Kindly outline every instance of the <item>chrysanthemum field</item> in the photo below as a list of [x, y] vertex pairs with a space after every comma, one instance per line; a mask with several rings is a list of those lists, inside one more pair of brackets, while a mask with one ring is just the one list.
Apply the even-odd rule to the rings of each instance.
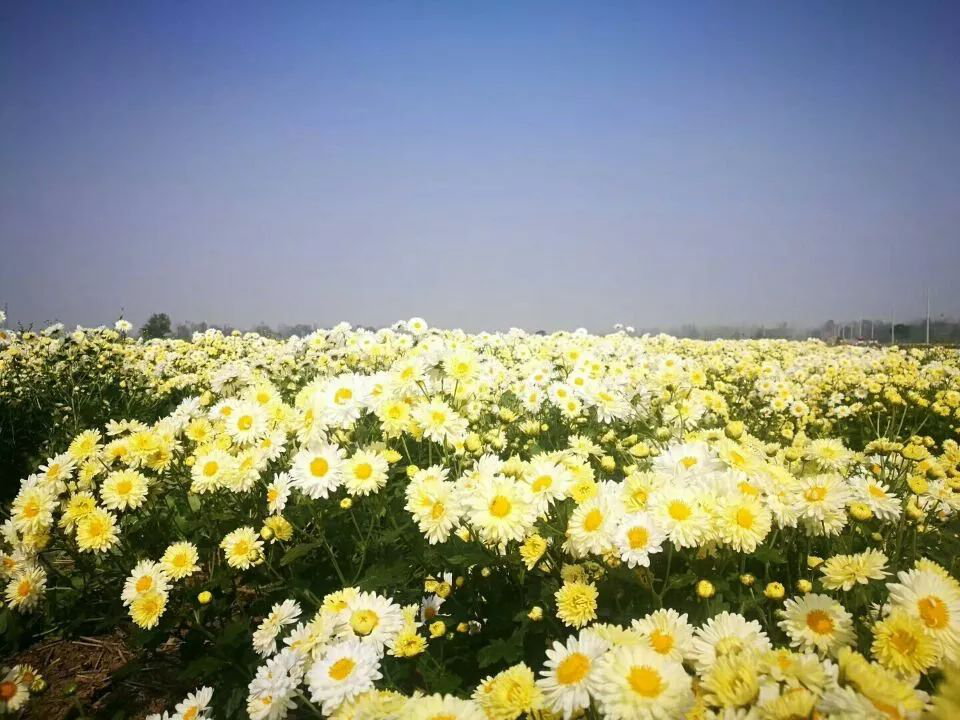
[[[0, 679], [0, 711], [42, 717], [31, 707], [72, 707], [81, 717], [141, 717], [150, 710], [121, 685], [163, 677], [162, 718], [285, 718], [484, 720], [571, 718], [960, 718], [960, 521], [960, 355], [955, 349], [833, 346], [816, 341], [695, 341], [624, 334], [475, 334], [435, 329], [417, 318], [376, 332], [342, 326], [285, 341], [212, 331], [184, 340], [133, 340], [119, 327], [0, 335], [0, 465], [30, 464], [8, 487], [2, 535], [4, 667]], [[71, 688], [47, 686], [46, 668], [19, 661], [22, 653], [50, 638], [95, 638], [120, 637], [128, 658], [101, 697], [70, 700]]]

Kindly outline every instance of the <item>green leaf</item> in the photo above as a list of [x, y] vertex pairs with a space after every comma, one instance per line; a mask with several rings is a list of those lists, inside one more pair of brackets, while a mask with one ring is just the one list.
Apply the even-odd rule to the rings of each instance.
[[300, 558], [305, 556], [319, 546], [319, 543], [313, 542], [299, 544], [289, 549], [280, 561], [280, 566], [286, 566], [299, 559]]

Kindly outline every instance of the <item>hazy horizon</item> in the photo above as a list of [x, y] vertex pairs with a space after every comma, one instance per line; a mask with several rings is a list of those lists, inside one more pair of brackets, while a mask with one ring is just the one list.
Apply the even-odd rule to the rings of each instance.
[[155, 311], [173, 318], [237, 326], [350, 323], [380, 326], [419, 314], [438, 327], [607, 330], [615, 321], [640, 327], [791, 324], [804, 327], [859, 317], [914, 319], [922, 317], [929, 288], [934, 316], [960, 316], [960, 5], [951, 2], [742, 3], [352, 3], [7, 3], [0, 7], [0, 306], [8, 304], [8, 323], [108, 325], [122, 313], [139, 326]]

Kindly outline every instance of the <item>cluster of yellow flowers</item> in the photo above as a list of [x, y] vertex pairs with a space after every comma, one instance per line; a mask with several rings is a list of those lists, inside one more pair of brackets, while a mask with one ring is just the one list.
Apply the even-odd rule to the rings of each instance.
[[[437, 330], [418, 318], [377, 332], [340, 326], [286, 341], [211, 331], [186, 340], [132, 341], [119, 329], [5, 335], [2, 348], [0, 398], [18, 396], [32, 375], [64, 372], [74, 357], [93, 354], [134, 391], [169, 399], [151, 419], [109, 418], [79, 433], [23, 481], [2, 529], [7, 611], [38, 612], [62, 584], [75, 593], [75, 576], [123, 571], [119, 600], [137, 627], [168, 632], [201, 619], [191, 596], [204, 605], [229, 588], [232, 607], [267, 602], [250, 628], [251, 646], [261, 662], [250, 670], [246, 709], [253, 720], [282, 718], [308, 707], [335, 718], [760, 718], [917, 718], [935, 706], [931, 696], [941, 672], [960, 663], [960, 589], [955, 564], [960, 496], [960, 354], [946, 349], [903, 350], [774, 341], [705, 342], [614, 334], [475, 334]], [[505, 666], [492, 676], [450, 680], [459, 642], [465, 657], [480, 652], [480, 667]], [[214, 711], [210, 688], [201, 688], [195, 718]]]

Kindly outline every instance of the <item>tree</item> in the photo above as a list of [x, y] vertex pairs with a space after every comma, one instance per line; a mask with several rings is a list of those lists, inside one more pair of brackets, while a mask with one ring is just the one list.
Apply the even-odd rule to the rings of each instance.
[[171, 321], [169, 317], [166, 313], [156, 313], [151, 315], [145, 324], [141, 327], [141, 336], [146, 339], [162, 338], [167, 337], [171, 334]]

